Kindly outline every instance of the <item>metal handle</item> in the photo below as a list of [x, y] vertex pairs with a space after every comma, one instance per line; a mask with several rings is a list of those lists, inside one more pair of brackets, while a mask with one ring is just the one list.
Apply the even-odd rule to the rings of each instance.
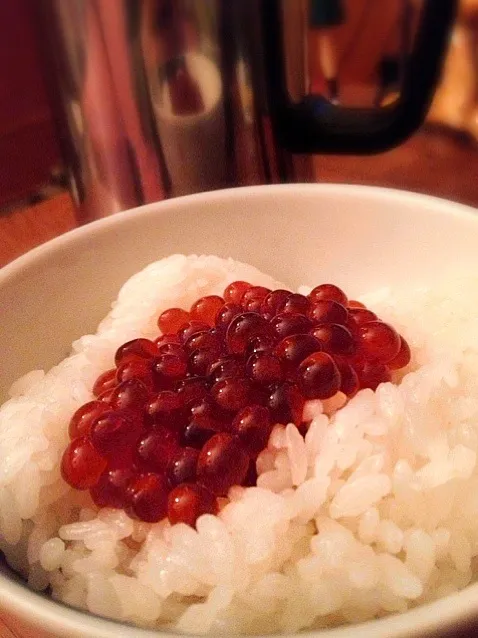
[[286, 86], [282, 20], [280, 5], [276, 0], [263, 0], [263, 27], [267, 86], [272, 124], [276, 136], [283, 147], [290, 152], [305, 153], [371, 154], [387, 150], [399, 144], [413, 133], [422, 123], [426, 116], [440, 75], [449, 36], [458, 8], [459, 0], [425, 0], [420, 25], [404, 76], [400, 97], [395, 103], [381, 108], [351, 108], [333, 104], [325, 99], [309, 96], [298, 103], [291, 102]]

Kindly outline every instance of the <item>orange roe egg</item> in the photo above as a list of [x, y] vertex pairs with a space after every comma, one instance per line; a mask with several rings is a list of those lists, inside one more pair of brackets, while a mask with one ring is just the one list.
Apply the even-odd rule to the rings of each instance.
[[382, 363], [386, 363], [392, 360], [398, 355], [401, 345], [400, 335], [389, 325], [380, 321], [372, 321], [360, 326], [359, 347], [366, 356], [376, 359]]
[[215, 323], [216, 315], [225, 303], [222, 297], [215, 295], [211, 295], [200, 298], [192, 305], [190, 311], [190, 316], [191, 320], [198, 320], [213, 326]]
[[215, 514], [217, 511], [217, 503], [215, 495], [202, 485], [193, 483], [184, 483], [177, 486], [169, 493], [168, 500], [168, 517], [171, 524], [183, 523], [194, 526], [198, 518], [204, 514]]
[[198, 482], [218, 496], [225, 496], [232, 485], [240, 485], [245, 478], [249, 467], [249, 458], [238, 437], [225, 433], [220, 433], [213, 436], [202, 448], [198, 459], [197, 472]]
[[98, 397], [105, 392], [115, 387], [117, 382], [116, 379], [116, 374], [117, 370], [115, 368], [106, 371], [99, 376], [95, 382], [93, 386], [93, 396]]
[[408, 344], [404, 338], [400, 336], [400, 347], [399, 351], [395, 357], [389, 361], [388, 361], [387, 365], [390, 370], [395, 370], [403, 368], [409, 364], [411, 359], [411, 353], [410, 348]]
[[82, 436], [86, 436], [90, 433], [91, 426], [95, 419], [105, 412], [111, 409], [105, 402], [95, 400], [82, 405], [73, 415], [70, 421], [69, 428], [69, 434], [71, 440]]
[[240, 304], [243, 295], [248, 289], [252, 287], [248, 282], [242, 281], [234, 281], [226, 287], [223, 293], [223, 298], [226, 303]]
[[309, 293], [308, 297], [313, 303], [319, 300], [330, 300], [335, 301], [347, 307], [348, 302], [347, 297], [343, 291], [338, 287], [333, 284], [322, 284], [316, 287]]
[[64, 480], [72, 487], [78, 490], [85, 490], [94, 486], [98, 481], [107, 464], [106, 459], [99, 454], [88, 438], [84, 437], [80, 437], [70, 442], [62, 457], [61, 468], [61, 473]]
[[131, 517], [147, 522], [152, 523], [158, 522], [167, 515], [167, 504], [169, 491], [169, 487], [166, 479], [163, 474], [151, 473], [145, 473], [138, 476], [129, 484], [126, 493], [126, 498], [127, 502], [126, 511]]
[[188, 312], [179, 308], [173, 308], [163, 311], [158, 318], [158, 326], [163, 334], [176, 332], [185, 324], [190, 320], [190, 316]]

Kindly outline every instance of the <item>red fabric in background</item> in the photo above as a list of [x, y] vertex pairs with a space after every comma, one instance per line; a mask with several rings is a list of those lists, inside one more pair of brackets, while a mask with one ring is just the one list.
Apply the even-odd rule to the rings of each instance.
[[42, 75], [42, 65], [31, 8], [29, 0], [2, 0], [0, 4], [0, 206], [25, 197], [48, 180], [52, 166], [59, 163], [59, 153], [55, 139], [55, 134]]

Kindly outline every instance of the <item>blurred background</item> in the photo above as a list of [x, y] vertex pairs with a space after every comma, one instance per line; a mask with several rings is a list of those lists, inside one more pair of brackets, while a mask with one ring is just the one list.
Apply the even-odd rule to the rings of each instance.
[[[70, 199], [44, 80], [41, 49], [32, 3], [43, 0], [0, 1], [0, 234], [0, 266], [34, 246], [73, 227], [76, 223], [72, 203]], [[453, 33], [442, 79], [424, 128], [398, 148], [381, 155], [365, 157], [327, 155], [314, 158], [314, 180], [325, 182], [341, 182], [387, 186], [427, 193], [478, 206], [478, 0], [461, 0], [460, 13]], [[386, 60], [393, 56], [394, 30], [396, 26], [395, 3], [381, 0], [346, 0], [347, 22], [333, 37], [332, 44], [320, 40], [312, 27], [308, 33], [308, 74], [310, 92], [328, 94], [328, 99], [353, 103], [376, 71], [376, 57]], [[385, 89], [378, 99], [385, 101], [390, 97]]]

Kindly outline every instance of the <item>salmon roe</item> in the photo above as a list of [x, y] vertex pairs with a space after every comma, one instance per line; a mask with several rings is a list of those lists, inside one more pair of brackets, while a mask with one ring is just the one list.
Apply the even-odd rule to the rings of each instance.
[[390, 381], [392, 372], [408, 365], [412, 354], [406, 340], [361, 303], [349, 300], [340, 287], [327, 283], [315, 287], [308, 296], [237, 281], [227, 286], [222, 295], [210, 295], [200, 298], [189, 309], [171, 308], [160, 313], [157, 323], [161, 333], [153, 340], [138, 337], [122, 345], [115, 353], [115, 366], [101, 374], [92, 386], [93, 399], [74, 412], [69, 425], [70, 442], [62, 457], [61, 470], [64, 480], [76, 490], [88, 490], [97, 507], [121, 508], [132, 518], [154, 523], [167, 516], [172, 524], [181, 522], [194, 526], [199, 515], [218, 512], [218, 502], [233, 485], [255, 485], [257, 457], [266, 446], [274, 424], [294, 422], [303, 435], [309, 425], [302, 420], [306, 400], [326, 400], [340, 391], [350, 398], [363, 388], [375, 389], [380, 383]]

